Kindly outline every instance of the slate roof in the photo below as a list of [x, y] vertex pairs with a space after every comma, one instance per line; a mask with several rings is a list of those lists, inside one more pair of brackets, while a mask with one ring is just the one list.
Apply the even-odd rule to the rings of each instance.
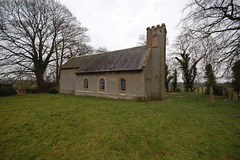
[[146, 62], [146, 58], [147, 58], [149, 54], [147, 54], [147, 47], [137, 47], [133, 48], [103, 53], [91, 55], [86, 55], [79, 57], [73, 58], [66, 62], [60, 69], [76, 68], [78, 69], [76, 73], [92, 73], [101, 72], [122, 71], [132, 71], [144, 69], [143, 68]]

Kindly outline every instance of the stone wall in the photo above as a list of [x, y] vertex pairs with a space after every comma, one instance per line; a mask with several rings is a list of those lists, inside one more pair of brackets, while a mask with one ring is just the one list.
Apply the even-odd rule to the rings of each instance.
[[152, 28], [147, 27], [147, 47], [151, 49], [151, 53], [149, 57], [148, 62], [145, 69], [145, 77], [146, 91], [147, 95], [153, 97], [151, 98], [164, 99], [165, 97], [165, 69], [166, 49], [166, 31], [165, 24], [160, 25], [150, 27]]
[[73, 94], [74, 94], [74, 91], [76, 87], [76, 76], [74, 72], [78, 71], [75, 69], [63, 69], [61, 70], [60, 85], [60, 93]]
[[[84, 96], [89, 96], [109, 98], [119, 99], [134, 100], [146, 100], [147, 98], [145, 89], [144, 84], [144, 73], [143, 71], [121, 72], [108, 72], [102, 73], [82, 74], [76, 75], [73, 70], [62, 70], [61, 73], [60, 93], [71, 93], [75, 95]], [[123, 77], [124, 78], [126, 82], [126, 90], [121, 92], [120, 87], [120, 81]], [[102, 77], [105, 81], [105, 90], [101, 90], [99, 84]], [[88, 89], [84, 88], [84, 80], [88, 78]], [[74, 83], [75, 81], [75, 89], [73, 84], [69, 84], [69, 82]], [[68, 74], [72, 74], [71, 76]]]

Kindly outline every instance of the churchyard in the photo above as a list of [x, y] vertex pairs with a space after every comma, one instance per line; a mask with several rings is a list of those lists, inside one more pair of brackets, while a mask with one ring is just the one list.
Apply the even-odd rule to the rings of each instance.
[[169, 95], [165, 101], [159, 101], [141, 102], [85, 97], [74, 96], [58, 94], [29, 94], [21, 96], [0, 97], [0, 159], [185, 159], [240, 159], [240, 103], [224, 100], [220, 97], [216, 99], [214, 106], [209, 106], [209, 98], [200, 96], [196, 98], [195, 94], [176, 96]]

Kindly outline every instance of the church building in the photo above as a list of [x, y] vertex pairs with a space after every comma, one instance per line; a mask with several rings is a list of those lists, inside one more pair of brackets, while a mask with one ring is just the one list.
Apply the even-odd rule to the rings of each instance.
[[137, 47], [126, 49], [82, 56], [73, 58], [66, 62], [61, 68], [60, 89], [60, 93], [73, 94], [73, 95], [101, 97], [119, 99], [133, 100], [146, 101], [152, 99], [163, 99], [165, 96], [165, 70], [166, 48], [166, 30], [165, 23], [161, 25], [154, 26], [147, 28], [147, 42], [146, 46]]

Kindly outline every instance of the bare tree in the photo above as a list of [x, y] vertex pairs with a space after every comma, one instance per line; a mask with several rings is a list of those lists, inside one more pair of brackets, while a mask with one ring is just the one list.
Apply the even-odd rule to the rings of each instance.
[[216, 45], [217, 52], [212, 52], [212, 54], [217, 54], [217, 62], [227, 64], [226, 68], [229, 69], [234, 61], [238, 60], [240, 55], [240, 4], [238, 0], [193, 0], [186, 6], [185, 10], [187, 12], [186, 16], [180, 24], [184, 30], [187, 30], [192, 33], [193, 36], [200, 41], [204, 40], [210, 37], [215, 41]]
[[99, 48], [94, 50], [95, 53], [99, 53], [106, 52], [108, 51], [106, 47], [99, 47]]
[[69, 52], [66, 48], [74, 47], [78, 45], [86, 43], [89, 37], [85, 34], [87, 30], [86, 28], [80, 26], [80, 24], [67, 8], [66, 8], [58, 2], [51, 0], [2, 0], [0, 3], [0, 55], [1, 62], [0, 63], [2, 74], [7, 73], [12, 73], [16, 72], [15, 68], [19, 67], [26, 72], [34, 73], [38, 86], [40, 86], [44, 81], [44, 76], [48, 67], [52, 63], [56, 63], [60, 67]]
[[181, 59], [177, 57], [176, 58], [180, 64], [182, 70], [183, 76], [184, 85], [185, 91], [194, 91], [194, 83], [197, 73], [197, 66], [196, 68], [197, 63], [201, 60], [200, 59], [196, 60], [190, 67], [190, 59], [191, 59], [190, 55], [184, 52], [180, 54], [181, 58]]
[[137, 45], [140, 46], [146, 46], [147, 42], [146, 35], [142, 34], [140, 34], [138, 38]]
[[[85, 33], [88, 29], [84, 27], [80, 27], [80, 23], [76, 21], [75, 17], [66, 17], [66, 21], [64, 25], [60, 28], [60, 33], [55, 43], [55, 54], [53, 54], [53, 57], [54, 63], [50, 65], [53, 65], [56, 69], [54, 70], [53, 68], [52, 73], [50, 71], [50, 76], [53, 76], [55, 72], [55, 77], [53, 77], [54, 80], [57, 85], [59, 84], [60, 76], [60, 69], [64, 62], [72, 57], [73, 57], [90, 53], [92, 47], [86, 44], [89, 40], [89, 38]], [[63, 12], [70, 12], [67, 10], [63, 10]]]
[[185, 91], [193, 91], [194, 89], [194, 85], [197, 75], [197, 65], [202, 58], [202, 56], [199, 56], [199, 48], [195, 41], [191, 39], [191, 35], [188, 33], [184, 33], [186, 34], [179, 35], [176, 40], [176, 41], [173, 46], [174, 49], [171, 54], [173, 54], [170, 56], [175, 56], [176, 61], [177, 60], [179, 67], [182, 71], [182, 76], [184, 84]]
[[202, 61], [200, 62], [200, 66], [199, 68], [202, 74], [203, 73], [205, 72], [205, 66], [209, 64], [212, 64], [213, 70], [214, 68], [215, 73], [222, 72], [220, 71], [224, 69], [223, 68], [218, 62], [217, 64], [219, 57], [219, 50], [218, 52], [216, 41], [210, 36], [206, 38], [200, 41], [199, 41], [195, 39], [196, 43], [198, 44], [199, 52], [197, 54], [202, 57]]

